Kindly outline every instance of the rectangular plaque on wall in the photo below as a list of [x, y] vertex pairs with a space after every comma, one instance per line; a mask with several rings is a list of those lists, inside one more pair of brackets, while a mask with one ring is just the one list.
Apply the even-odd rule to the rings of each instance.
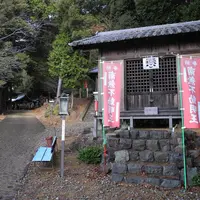
[[158, 115], [158, 107], [145, 107], [144, 110], [144, 114], [147, 115]]
[[159, 69], [159, 59], [160, 58], [151, 56], [149, 57], [143, 58], [143, 69], [147, 70], [152, 69]]

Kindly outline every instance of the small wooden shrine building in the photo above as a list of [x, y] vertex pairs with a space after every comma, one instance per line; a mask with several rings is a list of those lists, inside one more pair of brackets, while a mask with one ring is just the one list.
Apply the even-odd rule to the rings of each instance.
[[[121, 91], [121, 119], [130, 119], [130, 125], [133, 126], [133, 119], [169, 119], [169, 126], [172, 127], [172, 120], [175, 119], [181, 118], [179, 103], [179, 93], [177, 77], [178, 73], [177, 66], [177, 55], [196, 55], [200, 54], [200, 20], [198, 21], [194, 21], [170, 24], [159, 25], [112, 31], [100, 32], [93, 36], [80, 40], [74, 41], [68, 45], [78, 49], [99, 49], [99, 61], [109, 61], [123, 60], [123, 67]], [[156, 67], [148, 70], [144, 69], [144, 58], [150, 62], [154, 59]], [[101, 89], [100, 84], [102, 84], [101, 75], [99, 72], [99, 84], [98, 90], [99, 94], [99, 100], [101, 97]], [[98, 108], [101, 114], [101, 104]], [[101, 66], [99, 62], [99, 71]]]

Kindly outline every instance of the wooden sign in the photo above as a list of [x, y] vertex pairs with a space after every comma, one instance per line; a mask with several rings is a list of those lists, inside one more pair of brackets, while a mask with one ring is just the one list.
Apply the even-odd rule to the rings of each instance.
[[147, 115], [158, 115], [158, 107], [145, 107], [144, 110], [144, 114]]

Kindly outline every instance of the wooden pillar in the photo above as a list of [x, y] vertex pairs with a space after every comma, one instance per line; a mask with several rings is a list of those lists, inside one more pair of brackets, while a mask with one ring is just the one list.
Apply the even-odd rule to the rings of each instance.
[[93, 134], [93, 138], [96, 138], [98, 134], [98, 120], [96, 116], [94, 116], [94, 123]]
[[169, 116], [169, 129], [172, 129], [173, 127], [173, 121], [172, 116]]
[[133, 117], [131, 115], [130, 120], [130, 129], [131, 131], [134, 127], [133, 126]]

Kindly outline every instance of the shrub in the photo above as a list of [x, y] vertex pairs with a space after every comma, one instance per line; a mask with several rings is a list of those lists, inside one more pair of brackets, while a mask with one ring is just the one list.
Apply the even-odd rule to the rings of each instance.
[[199, 175], [195, 175], [192, 179], [192, 182], [193, 186], [200, 186], [200, 174], [197, 174]]
[[57, 115], [55, 116], [59, 115], [59, 104], [57, 104], [53, 109], [53, 115]]
[[82, 149], [79, 150], [79, 152], [78, 159], [79, 159], [84, 162], [88, 164], [99, 164], [101, 162], [102, 148], [98, 146], [92, 146], [90, 147], [86, 147]]

